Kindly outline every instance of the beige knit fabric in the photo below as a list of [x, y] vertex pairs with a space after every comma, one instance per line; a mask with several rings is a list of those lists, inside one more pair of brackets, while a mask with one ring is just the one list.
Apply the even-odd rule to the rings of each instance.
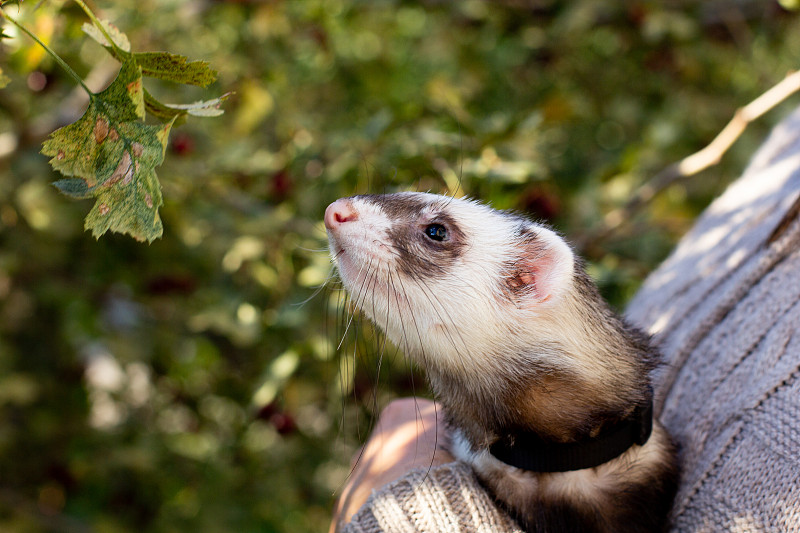
[[432, 532], [463, 533], [522, 533], [511, 518], [501, 511], [475, 479], [471, 469], [463, 463], [454, 462], [430, 469], [417, 469], [400, 479], [374, 492], [365, 504], [356, 514], [343, 531], [347, 533], [369, 533], [386, 532], [409, 533]]
[[[673, 530], [681, 532], [781, 532], [800, 531], [800, 109], [776, 127], [741, 178], [707, 209], [669, 258], [649, 278], [628, 309], [628, 317], [655, 336], [667, 363], [656, 378], [657, 402], [662, 421], [679, 443], [683, 474], [673, 511]], [[429, 471], [416, 471], [374, 493], [344, 531], [350, 533], [519, 532], [513, 521], [497, 509], [466, 466], [453, 463]]]
[[628, 316], [656, 336], [668, 363], [657, 383], [662, 420], [680, 445], [683, 476], [673, 510], [675, 531], [800, 531], [800, 315], [800, 195], [800, 109], [774, 130], [741, 178], [708, 208], [670, 257], [649, 278], [628, 309]]

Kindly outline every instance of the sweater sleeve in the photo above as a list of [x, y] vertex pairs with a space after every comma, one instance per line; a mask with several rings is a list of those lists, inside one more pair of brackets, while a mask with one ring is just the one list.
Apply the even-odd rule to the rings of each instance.
[[432, 533], [437, 532], [460, 533], [523, 533], [512, 519], [500, 509], [483, 487], [478, 483], [469, 466], [456, 462], [428, 469], [415, 469], [405, 476], [374, 491], [365, 504], [339, 532], [344, 533]]
[[668, 259], [650, 276], [627, 310], [630, 318], [656, 337], [666, 362], [655, 383], [661, 420], [679, 444], [682, 478], [673, 508], [673, 531], [800, 531], [800, 316], [800, 109], [777, 126], [753, 158], [746, 172], [710, 205]]

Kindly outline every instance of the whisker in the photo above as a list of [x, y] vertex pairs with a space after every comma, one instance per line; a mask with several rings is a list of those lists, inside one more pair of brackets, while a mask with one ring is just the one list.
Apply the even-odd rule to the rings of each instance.
[[[378, 392], [378, 386], [387, 340], [385, 333], [382, 337], [383, 341], [378, 352], [377, 364], [375, 378], [375, 386], [373, 389], [372, 401], [373, 399], [373, 412], [377, 417], [378, 411], [378, 400], [377, 396]], [[386, 326], [382, 330], [387, 331], [390, 309], [387, 301], [385, 322]], [[375, 304], [375, 291], [372, 291], [373, 297], [373, 309], [376, 309]], [[390, 271], [387, 271], [387, 278], [390, 276]], [[387, 279], [387, 285], [388, 285], [389, 279]], [[387, 290], [387, 299], [389, 294]]]
[[311, 296], [300, 302], [293, 303], [294, 306], [301, 308], [316, 297], [336, 276], [336, 268], [332, 265], [323, 283], [316, 287], [316, 289]]
[[[347, 324], [341, 340], [338, 346], [337, 345], [337, 350], [340, 349], [348, 332], [353, 319], [356, 314], [351, 314], [350, 319]], [[362, 266], [356, 278], [360, 277], [360, 276], [366, 266]], [[365, 278], [364, 282], [362, 282], [362, 290], [364, 284], [368, 278]], [[360, 308], [357, 301], [354, 307]], [[371, 265], [371, 262], [368, 264]]]
[[[309, 248], [301, 246], [299, 246], [295, 249], [299, 250], [314, 253], [325, 253], [329, 252], [329, 251], [328, 247], [318, 248]], [[315, 226], [319, 226], [319, 222], [318, 224], [315, 224]]]
[[[398, 317], [402, 334], [402, 338], [404, 346], [404, 350], [407, 354], [410, 352], [409, 347], [404, 321], [404, 317], [402, 313], [398, 313]], [[394, 293], [395, 298], [395, 302], [399, 311], [401, 308], [399, 298], [399, 294], [393, 290], [389, 293]], [[392, 280], [391, 271], [389, 271], [389, 282], [390, 286], [393, 286]]]
[[[411, 317], [416, 331], [420, 347], [420, 356], [422, 361], [429, 361], [425, 352], [425, 347], [419, 327], [415, 315], [411, 312]], [[414, 395], [415, 401], [415, 408], [416, 412], [415, 416], [422, 426], [423, 434], [425, 430], [423, 418], [416, 399], [416, 395]], [[408, 294], [403, 284], [402, 277], [398, 276], [398, 281], [404, 294]], [[418, 438], [415, 442], [415, 450], [414, 454], [415, 458], [419, 452], [419, 441]], [[431, 462], [426, 473], [426, 477], [433, 464], [433, 457], [435, 453], [435, 446], [434, 448], [434, 454], [431, 455]], [[439, 436], [435, 435], [435, 445]], [[413, 389], [413, 372], [412, 375], [412, 391]], [[436, 423], [438, 425], [438, 419]]]

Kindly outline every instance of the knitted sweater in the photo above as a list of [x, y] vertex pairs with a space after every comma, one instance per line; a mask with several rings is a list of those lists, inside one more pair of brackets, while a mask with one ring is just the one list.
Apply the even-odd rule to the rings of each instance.
[[[672, 514], [673, 530], [699, 532], [800, 531], [800, 109], [776, 127], [742, 176], [707, 209], [669, 258], [649, 277], [628, 308], [627, 317], [654, 336], [667, 363], [655, 378], [659, 416], [679, 445], [682, 477]], [[342, 531], [350, 533], [518, 532], [518, 526], [496, 506], [465, 464], [452, 463], [428, 470], [416, 470], [376, 491]]]

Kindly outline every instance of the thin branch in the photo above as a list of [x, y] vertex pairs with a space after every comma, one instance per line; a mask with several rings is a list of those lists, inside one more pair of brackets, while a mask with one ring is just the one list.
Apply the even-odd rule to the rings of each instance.
[[582, 244], [605, 238], [616, 230], [659, 193], [678, 180], [696, 174], [709, 167], [718, 164], [722, 157], [746, 129], [748, 125], [782, 102], [800, 89], [800, 70], [789, 73], [783, 80], [744, 107], [737, 109], [732, 119], [714, 139], [704, 148], [665, 168], [637, 190], [629, 201], [623, 206], [608, 213], [604, 218], [602, 227], [597, 231], [591, 233], [582, 239]]
[[1, 9], [0, 10], [0, 18], [5, 18], [17, 27], [21, 31], [27, 35], [45, 50], [61, 68], [89, 94], [90, 98], [94, 98], [93, 94], [83, 81], [65, 61], [54, 51], [29, 30], [24, 26]]

